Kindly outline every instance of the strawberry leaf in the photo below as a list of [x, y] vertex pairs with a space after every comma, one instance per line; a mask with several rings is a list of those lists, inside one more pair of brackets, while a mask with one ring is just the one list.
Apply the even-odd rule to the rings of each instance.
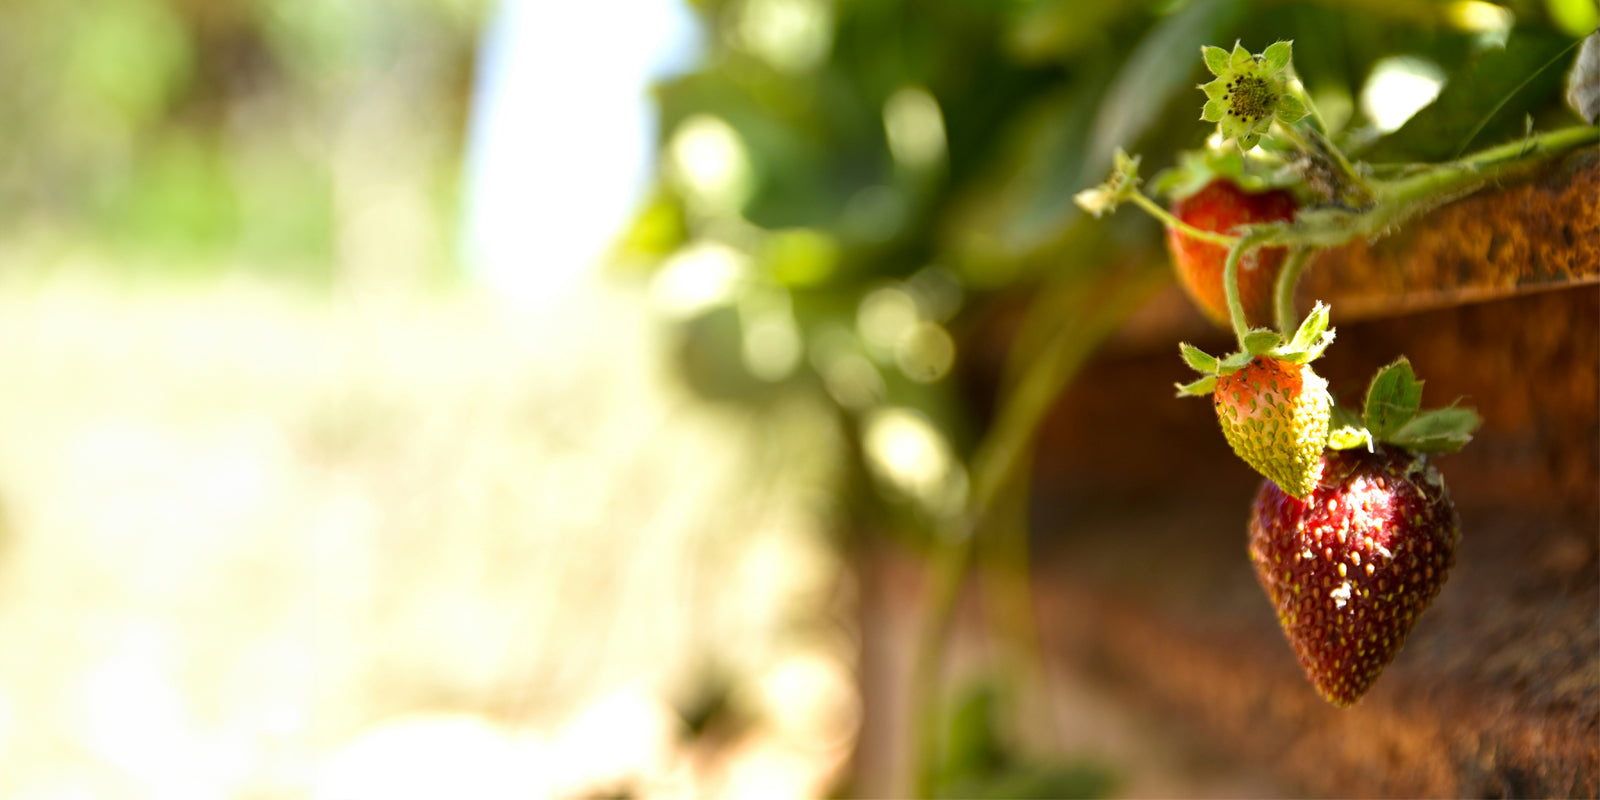
[[1176, 384], [1179, 397], [1192, 396], [1207, 396], [1213, 393], [1217, 380], [1216, 375], [1208, 375], [1188, 384]]
[[1394, 441], [1391, 437], [1416, 416], [1420, 406], [1423, 383], [1416, 379], [1408, 359], [1402, 356], [1394, 362], [1384, 367], [1377, 373], [1370, 384], [1365, 403], [1364, 416], [1366, 427], [1378, 441]]
[[1472, 434], [1481, 423], [1481, 419], [1473, 409], [1453, 407], [1427, 411], [1417, 415], [1386, 440], [1416, 452], [1427, 453], [1437, 453], [1452, 452], [1459, 449], [1472, 439]]
[[1215, 375], [1218, 370], [1219, 363], [1217, 359], [1194, 346], [1187, 343], [1180, 343], [1180, 352], [1185, 363], [1197, 372], [1208, 375]]
[[1202, 56], [1207, 67], [1214, 75], [1221, 76], [1229, 67], [1229, 53], [1222, 48], [1213, 46], [1202, 46]]

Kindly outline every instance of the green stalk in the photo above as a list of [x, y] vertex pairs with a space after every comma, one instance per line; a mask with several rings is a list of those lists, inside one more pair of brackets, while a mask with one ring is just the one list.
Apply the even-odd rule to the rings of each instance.
[[1169, 228], [1176, 228], [1191, 237], [1226, 247], [1233, 247], [1238, 237], [1197, 228], [1184, 222], [1141, 193], [1136, 192], [1131, 195], [1130, 199]]
[[1355, 239], [1380, 236], [1410, 218], [1451, 200], [1471, 193], [1490, 183], [1533, 168], [1567, 152], [1600, 142], [1600, 127], [1578, 126], [1531, 137], [1481, 151], [1463, 160], [1446, 163], [1392, 180], [1376, 182], [1373, 188], [1374, 203], [1358, 211], [1334, 207], [1302, 209], [1293, 225], [1279, 226], [1271, 235], [1255, 243], [1281, 246], [1336, 247]]
[[1472, 191], [1495, 179], [1544, 162], [1553, 157], [1583, 146], [1600, 142], [1600, 126], [1577, 126], [1535, 136], [1486, 149], [1458, 161], [1446, 163], [1421, 173], [1381, 184], [1378, 190], [1380, 205], [1394, 207], [1394, 217], [1407, 216]]
[[1225, 295], [1231, 323], [1241, 350], [1245, 349], [1245, 338], [1249, 331], [1248, 323], [1243, 307], [1238, 282], [1238, 270], [1240, 259], [1247, 250], [1256, 246], [1272, 234], [1262, 231], [1252, 231], [1239, 238], [1229, 251], [1225, 262], [1223, 280]]
[[1288, 253], [1275, 283], [1275, 317], [1278, 330], [1286, 339], [1292, 336], [1299, 325], [1294, 305], [1294, 292], [1300, 276], [1314, 251], [1308, 247], [1294, 247]]

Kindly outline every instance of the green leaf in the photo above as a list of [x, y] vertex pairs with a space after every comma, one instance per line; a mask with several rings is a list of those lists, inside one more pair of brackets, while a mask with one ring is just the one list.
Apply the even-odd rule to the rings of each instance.
[[1277, 104], [1275, 114], [1277, 119], [1284, 124], [1292, 124], [1302, 119], [1308, 115], [1309, 111], [1302, 101], [1292, 93], [1285, 93], [1280, 96]]
[[1292, 338], [1290, 348], [1299, 351], [1306, 351], [1319, 343], [1323, 333], [1327, 331], [1330, 310], [1328, 306], [1320, 301], [1317, 302], [1298, 328]]
[[1213, 375], [1217, 372], [1219, 364], [1217, 359], [1194, 346], [1187, 343], [1180, 343], [1180, 352], [1186, 364], [1198, 372], [1208, 375]]
[[1203, 396], [1212, 394], [1217, 382], [1216, 376], [1208, 375], [1188, 384], [1175, 384], [1179, 397], [1190, 396]]
[[1225, 99], [1228, 93], [1227, 82], [1220, 78], [1214, 80], [1199, 87], [1209, 100], [1221, 100]]
[[1213, 75], [1222, 76], [1229, 67], [1229, 55], [1227, 51], [1219, 47], [1206, 45], [1201, 48], [1203, 58], [1208, 69]]
[[1229, 67], [1236, 71], [1241, 69], [1253, 62], [1253, 56], [1247, 49], [1242, 46], [1242, 43], [1236, 40], [1235, 46], [1231, 54], [1229, 61]]
[[1362, 427], [1362, 417], [1351, 409], [1345, 406], [1336, 403], [1330, 410], [1330, 426], [1335, 427]]
[[1260, 133], [1250, 133], [1244, 136], [1238, 138], [1238, 143], [1241, 150], [1247, 151], [1256, 146], [1260, 139]]
[[1283, 344], [1281, 336], [1275, 331], [1268, 329], [1256, 329], [1247, 333], [1243, 342], [1245, 350], [1254, 355], [1264, 355]]
[[1226, 113], [1227, 107], [1225, 101], [1214, 99], [1206, 102], [1204, 106], [1201, 119], [1208, 122], [1217, 122], [1221, 121]]
[[1285, 41], [1279, 41], [1267, 47], [1262, 54], [1265, 67], [1272, 71], [1281, 71], [1287, 66], [1291, 58], [1291, 42]]
[[1473, 409], [1453, 407], [1422, 412], [1385, 440], [1417, 452], [1428, 453], [1452, 452], [1459, 449], [1472, 439], [1472, 433], [1481, 425], [1481, 418]]
[[1377, 441], [1392, 441], [1391, 436], [1414, 418], [1419, 410], [1423, 384], [1416, 379], [1408, 360], [1403, 355], [1394, 362], [1384, 367], [1374, 376], [1367, 393], [1364, 410], [1365, 425]]

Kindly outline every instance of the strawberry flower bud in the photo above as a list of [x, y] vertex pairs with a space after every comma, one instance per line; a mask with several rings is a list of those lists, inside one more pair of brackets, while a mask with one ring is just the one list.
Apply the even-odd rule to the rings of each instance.
[[1218, 123], [1222, 137], [1236, 140], [1242, 150], [1253, 148], [1275, 119], [1289, 125], [1310, 113], [1304, 103], [1288, 90], [1288, 69], [1291, 58], [1291, 43], [1279, 41], [1258, 55], [1253, 55], [1237, 42], [1231, 54], [1219, 47], [1202, 46], [1202, 55], [1209, 70], [1216, 76], [1214, 80], [1199, 87], [1208, 98], [1202, 113], [1202, 120]]
[[1115, 151], [1113, 170], [1107, 180], [1101, 184], [1079, 192], [1074, 197], [1075, 204], [1096, 218], [1115, 210], [1120, 203], [1128, 199], [1136, 192], [1142, 180], [1138, 174], [1140, 156], [1131, 156], [1119, 148]]

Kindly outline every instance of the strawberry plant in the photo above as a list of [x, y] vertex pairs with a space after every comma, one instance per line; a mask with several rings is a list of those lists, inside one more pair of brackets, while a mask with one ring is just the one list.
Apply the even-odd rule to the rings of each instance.
[[[1298, 204], [1292, 193], [1278, 188], [1255, 192], [1246, 190], [1227, 178], [1215, 178], [1198, 191], [1178, 198], [1171, 207], [1172, 215], [1194, 228], [1223, 234], [1242, 225], [1292, 220]], [[1167, 231], [1167, 244], [1179, 284], [1207, 317], [1220, 324], [1228, 324], [1228, 312], [1222, 276], [1228, 248], [1213, 241], [1201, 240], [1177, 228]], [[1282, 247], [1264, 247], [1242, 256], [1239, 277], [1240, 296], [1248, 324], [1263, 327], [1272, 321], [1274, 286], [1287, 254]]]
[[[1277, 42], [1258, 55], [1243, 48], [1202, 47], [1202, 58], [1214, 79], [1200, 87], [1206, 97], [1201, 119], [1218, 124], [1212, 145], [1152, 182], [1178, 197], [1169, 212], [1142, 192], [1138, 157], [1117, 152], [1111, 179], [1076, 196], [1077, 204], [1097, 217], [1129, 201], [1162, 220], [1178, 281], [1208, 318], [1232, 326], [1239, 349], [1219, 358], [1183, 342], [1179, 354], [1202, 377], [1178, 387], [1179, 396], [1211, 396], [1222, 433], [1236, 454], [1266, 479], [1251, 510], [1248, 554], [1299, 661], [1316, 689], [1335, 706], [1357, 703], [1391, 661], [1445, 581], [1461, 534], [1448, 489], [1429, 457], [1462, 448], [1481, 421], [1468, 407], [1421, 411], [1421, 385], [1404, 356], [1375, 374], [1361, 416], [1337, 405], [1311, 365], [1333, 341], [1329, 308], [1320, 302], [1300, 320], [1291, 299], [1301, 273], [1316, 250], [1385, 234], [1416, 214], [1599, 138], [1596, 127], [1577, 127], [1539, 135], [1443, 164], [1373, 165], [1352, 161], [1330, 137], [1321, 115], [1295, 76], [1290, 42]], [[1275, 187], [1247, 192], [1238, 182], [1266, 175]]]

